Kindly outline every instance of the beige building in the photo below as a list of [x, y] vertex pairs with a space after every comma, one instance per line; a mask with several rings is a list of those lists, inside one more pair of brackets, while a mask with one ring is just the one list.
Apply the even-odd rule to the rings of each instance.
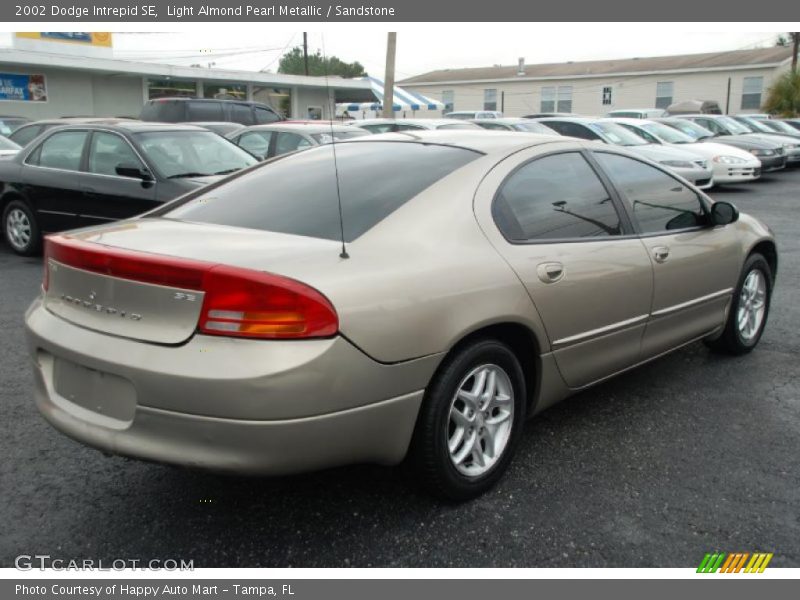
[[771, 83], [791, 63], [791, 49], [783, 46], [760, 49], [676, 56], [543, 64], [525, 64], [521, 58], [518, 65], [436, 70], [401, 81], [399, 85], [443, 102], [447, 112], [454, 110], [500, 110], [507, 116], [521, 116], [542, 112], [571, 112], [586, 115], [603, 115], [612, 110], [639, 108], [665, 108], [673, 102], [695, 99], [717, 101], [724, 112], [735, 114], [741, 112], [760, 112], [761, 103]]

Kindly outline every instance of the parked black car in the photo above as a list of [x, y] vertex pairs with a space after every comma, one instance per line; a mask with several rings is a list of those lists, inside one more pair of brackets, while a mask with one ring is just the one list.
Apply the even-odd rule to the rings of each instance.
[[177, 123], [190, 122], [218, 122], [223, 121], [237, 123], [245, 126], [270, 123], [283, 120], [281, 116], [273, 109], [267, 105], [255, 102], [233, 100], [186, 98], [160, 98], [147, 101], [144, 105], [140, 115], [142, 121]]
[[257, 162], [253, 156], [217, 134], [195, 126], [129, 121], [121, 121], [114, 124], [87, 123], [64, 126], [49, 130], [34, 140], [14, 158], [0, 162], [0, 208], [4, 238], [17, 254], [30, 255], [38, 252], [44, 233], [98, 224], [134, 216], [176, 197]]

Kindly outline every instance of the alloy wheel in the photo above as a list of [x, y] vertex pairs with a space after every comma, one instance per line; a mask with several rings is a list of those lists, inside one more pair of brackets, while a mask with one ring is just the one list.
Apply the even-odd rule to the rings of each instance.
[[6, 228], [7, 238], [13, 247], [18, 250], [24, 250], [30, 244], [32, 232], [32, 228], [30, 220], [27, 214], [22, 210], [18, 208], [13, 208], [8, 214], [6, 218]]
[[753, 269], [747, 275], [741, 289], [737, 315], [737, 327], [740, 335], [745, 342], [750, 342], [756, 337], [763, 323], [766, 310], [766, 303], [767, 291], [766, 280], [762, 272], [757, 269]]

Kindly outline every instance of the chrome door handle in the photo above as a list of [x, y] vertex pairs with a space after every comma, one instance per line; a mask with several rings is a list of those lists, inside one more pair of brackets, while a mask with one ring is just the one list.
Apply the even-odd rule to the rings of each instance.
[[652, 249], [653, 256], [655, 261], [661, 263], [665, 262], [669, 258], [670, 249], [665, 246], [657, 246]]
[[538, 264], [537, 271], [539, 279], [545, 283], [554, 283], [564, 278], [565, 272], [563, 264], [556, 262]]

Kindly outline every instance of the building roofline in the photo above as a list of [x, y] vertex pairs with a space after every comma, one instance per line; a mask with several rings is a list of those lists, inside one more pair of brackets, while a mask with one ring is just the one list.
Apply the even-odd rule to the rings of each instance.
[[29, 68], [53, 68], [94, 72], [98, 74], [115, 74], [166, 77], [207, 81], [225, 81], [295, 87], [326, 87], [331, 89], [346, 90], [360, 89], [370, 90], [369, 81], [357, 79], [327, 78], [301, 75], [278, 74], [255, 71], [212, 69], [154, 63], [130, 61], [120, 59], [79, 56], [36, 51], [21, 50], [14, 48], [0, 48], [0, 64], [11, 65]]

